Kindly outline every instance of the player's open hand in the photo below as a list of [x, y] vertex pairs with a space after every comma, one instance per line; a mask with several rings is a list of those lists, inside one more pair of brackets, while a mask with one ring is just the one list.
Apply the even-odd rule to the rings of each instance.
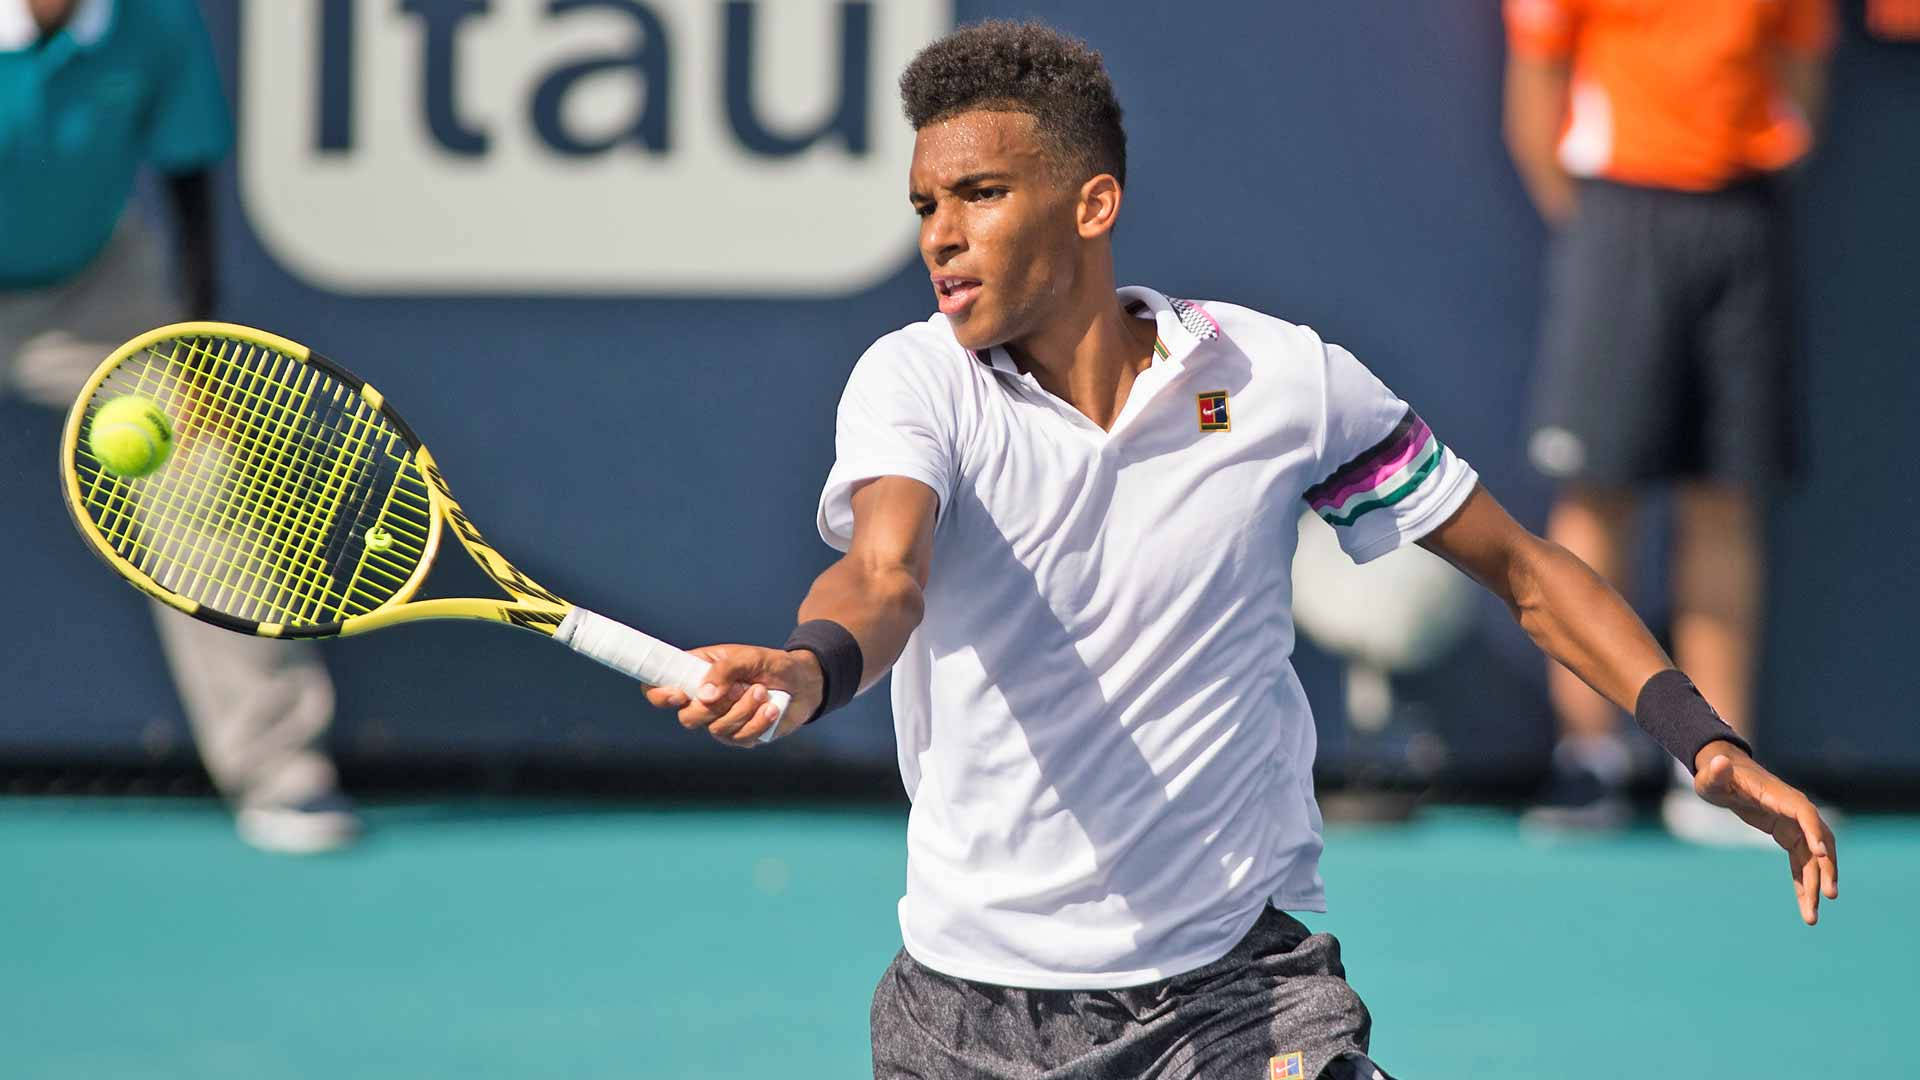
[[1802, 919], [1808, 926], [1817, 923], [1820, 898], [1837, 899], [1837, 849], [1833, 832], [1804, 794], [1775, 776], [1734, 745], [1716, 741], [1701, 750], [1696, 760], [1695, 791], [1708, 802], [1730, 809], [1744, 821], [1772, 837], [1786, 852]]
[[[797, 729], [815, 712], [821, 700], [823, 682], [818, 664], [811, 654], [731, 644], [692, 649], [691, 654], [711, 663], [706, 682], [691, 694], [677, 687], [650, 687], [646, 692], [647, 700], [656, 707], [678, 710], [678, 720], [687, 730], [705, 730], [722, 744], [749, 750], [760, 744], [762, 736], [777, 723], [777, 738]], [[786, 690], [793, 697], [783, 717], [769, 698], [770, 689]]]

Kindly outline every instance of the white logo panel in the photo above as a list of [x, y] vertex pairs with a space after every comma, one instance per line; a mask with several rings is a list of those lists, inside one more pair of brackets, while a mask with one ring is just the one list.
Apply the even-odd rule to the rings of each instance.
[[949, 0], [243, 0], [241, 50], [241, 197], [250, 223], [279, 262], [317, 285], [347, 293], [524, 293], [845, 295], [878, 282], [910, 259], [917, 226], [904, 195], [913, 134], [900, 116], [895, 81], [916, 50], [952, 26]]

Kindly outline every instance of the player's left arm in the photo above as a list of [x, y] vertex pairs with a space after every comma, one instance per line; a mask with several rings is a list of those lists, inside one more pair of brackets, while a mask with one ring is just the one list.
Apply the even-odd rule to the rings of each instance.
[[[1623, 599], [1586, 564], [1559, 545], [1539, 537], [1518, 525], [1491, 494], [1480, 486], [1449, 520], [1418, 541], [1500, 597], [1539, 647], [1621, 708], [1640, 716], [1641, 692], [1655, 676], [1673, 668], [1672, 662]], [[1756, 828], [1769, 834], [1787, 852], [1802, 918], [1809, 926], [1816, 922], [1820, 898], [1837, 899], [1837, 850], [1831, 830], [1805, 795], [1769, 772], [1736, 744], [1719, 740], [1706, 743], [1687, 764], [1694, 772], [1696, 790], [1709, 801], [1728, 808]]]

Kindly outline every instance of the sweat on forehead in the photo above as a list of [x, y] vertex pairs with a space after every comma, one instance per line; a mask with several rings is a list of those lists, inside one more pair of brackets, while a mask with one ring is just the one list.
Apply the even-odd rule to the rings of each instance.
[[[958, 175], [984, 171], [1063, 176], [1066, 171], [1051, 147], [1037, 136], [1037, 120], [1028, 113], [981, 111], [968, 111], [925, 125], [916, 135], [914, 162], [916, 171]], [[929, 177], [936, 182], [946, 179], [944, 175]]]

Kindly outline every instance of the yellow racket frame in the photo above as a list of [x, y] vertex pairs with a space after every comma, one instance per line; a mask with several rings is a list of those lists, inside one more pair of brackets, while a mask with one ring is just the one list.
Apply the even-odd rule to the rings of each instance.
[[[130, 583], [153, 598], [187, 614], [226, 629], [271, 638], [349, 636], [408, 621], [457, 619], [499, 622], [552, 636], [572, 605], [531, 580], [488, 544], [457, 503], [430, 452], [373, 386], [306, 346], [263, 330], [234, 324], [204, 321], [179, 323], [157, 328], [128, 341], [103, 362], [81, 390], [65, 422], [59, 451], [62, 488], [70, 515], [91, 550]], [[320, 370], [357, 391], [366, 405], [380, 412], [411, 448], [414, 462], [427, 480], [428, 531], [418, 563], [403, 584], [387, 599], [369, 611], [330, 622], [301, 625], [250, 620], [219, 611], [165, 587], [117, 551], [88, 513], [75, 461], [83, 419], [95, 394], [123, 363], [166, 340], [193, 337], [221, 339], [266, 348]], [[445, 524], [475, 561], [511, 599], [465, 598], [414, 600], [437, 555]]]

